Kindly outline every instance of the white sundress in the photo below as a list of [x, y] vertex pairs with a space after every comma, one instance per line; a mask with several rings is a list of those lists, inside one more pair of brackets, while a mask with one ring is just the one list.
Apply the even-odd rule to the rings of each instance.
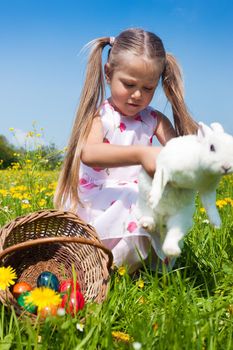
[[[138, 195], [138, 175], [141, 168], [140, 165], [111, 168], [92, 168], [81, 163], [80, 168], [80, 186], [79, 195], [84, 207], [78, 207], [77, 214], [85, 221], [94, 226], [101, 240], [105, 246], [112, 250], [114, 259], [114, 263], [118, 266], [125, 264], [129, 266], [132, 271], [139, 267], [142, 260], [146, 259], [150, 250], [151, 245], [159, 258], [166, 263], [166, 258], [162, 252], [159, 234], [153, 237], [140, 226], [134, 213], [135, 206]], [[112, 105], [106, 100], [101, 108], [100, 115], [104, 132], [104, 142], [117, 145], [151, 145], [153, 135], [157, 122], [157, 113], [153, 108], [148, 107], [133, 117], [124, 116], [114, 109]]]

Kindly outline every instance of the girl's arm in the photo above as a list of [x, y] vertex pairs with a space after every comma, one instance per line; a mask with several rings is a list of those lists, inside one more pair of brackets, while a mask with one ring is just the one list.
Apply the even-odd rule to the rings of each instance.
[[153, 176], [155, 169], [155, 160], [157, 156], [161, 149], [160, 147], [151, 147], [138, 145], [126, 146], [115, 145], [107, 144], [103, 142], [104, 136], [102, 125], [100, 117], [94, 117], [91, 129], [87, 141], [82, 150], [81, 157], [82, 162], [87, 165], [91, 167], [104, 167], [102, 168], [113, 167], [135, 165], [142, 165], [147, 172], [152, 176]]
[[164, 146], [170, 139], [176, 137], [176, 134], [174, 129], [173, 126], [168, 118], [160, 112], [158, 111], [156, 111], [157, 115], [157, 125], [154, 134], [157, 138], [160, 143]]

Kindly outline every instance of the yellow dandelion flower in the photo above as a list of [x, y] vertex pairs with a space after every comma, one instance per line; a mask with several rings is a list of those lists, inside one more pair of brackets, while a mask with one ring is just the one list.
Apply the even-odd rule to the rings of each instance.
[[130, 335], [126, 333], [119, 331], [112, 331], [112, 337], [116, 339], [117, 340], [122, 341], [128, 343], [131, 341], [133, 341], [132, 337], [130, 337]]
[[124, 276], [126, 273], [126, 268], [123, 266], [122, 266], [118, 268], [118, 271], [119, 275]]
[[19, 167], [21, 167], [19, 163], [13, 162], [12, 164], [12, 168], [13, 170], [17, 170], [21, 168]]
[[58, 183], [57, 182], [57, 181], [50, 183], [48, 186], [49, 189], [55, 189], [56, 188]]
[[15, 281], [14, 281], [17, 277], [15, 270], [11, 267], [10, 266], [6, 267], [0, 267], [0, 290], [6, 290], [6, 288], [10, 286], [15, 284]]
[[30, 295], [26, 296], [25, 299], [25, 303], [30, 304], [36, 305], [38, 307], [38, 311], [40, 311], [44, 308], [48, 306], [54, 305], [58, 305], [61, 303], [61, 299], [60, 295], [53, 290], [49, 288], [45, 287], [41, 287], [39, 288], [35, 288], [35, 289], [31, 291]]
[[22, 199], [24, 198], [23, 194], [19, 193], [13, 193], [12, 196], [12, 198], [17, 199], [23, 200]]
[[50, 197], [54, 195], [54, 192], [47, 192], [44, 194], [48, 197]]
[[14, 131], [14, 129], [15, 128], [11, 127], [10, 126], [9, 131]]
[[144, 281], [141, 279], [136, 282], [137, 287], [142, 288], [140, 289], [144, 288]]
[[32, 206], [28, 203], [22, 203], [21, 206], [22, 209], [27, 209], [31, 207]]
[[4, 197], [6, 197], [8, 195], [8, 191], [4, 189], [0, 189], [0, 194]]
[[200, 210], [201, 213], [204, 213], [206, 211], [204, 207], [201, 207]]
[[40, 201], [38, 203], [39, 207], [42, 207], [46, 205], [46, 200], [44, 199], [40, 199]]
[[223, 199], [218, 200], [216, 202], [216, 206], [220, 208], [221, 208], [226, 205], [227, 205], [227, 201]]
[[228, 197], [224, 199], [226, 202], [232, 206], [233, 206], [233, 199], [232, 199]]
[[146, 299], [142, 296], [138, 299], [138, 303], [142, 304], [146, 304]]

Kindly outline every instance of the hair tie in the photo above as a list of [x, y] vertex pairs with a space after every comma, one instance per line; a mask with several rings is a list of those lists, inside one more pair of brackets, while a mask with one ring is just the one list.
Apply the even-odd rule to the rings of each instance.
[[115, 37], [110, 37], [109, 39], [109, 43], [112, 47], [115, 41]]

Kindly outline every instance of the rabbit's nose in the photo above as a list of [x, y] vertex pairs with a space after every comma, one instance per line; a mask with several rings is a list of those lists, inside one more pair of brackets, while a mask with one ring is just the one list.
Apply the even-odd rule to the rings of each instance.
[[231, 166], [228, 164], [226, 164], [221, 167], [223, 170], [225, 174], [229, 173], [231, 169]]

